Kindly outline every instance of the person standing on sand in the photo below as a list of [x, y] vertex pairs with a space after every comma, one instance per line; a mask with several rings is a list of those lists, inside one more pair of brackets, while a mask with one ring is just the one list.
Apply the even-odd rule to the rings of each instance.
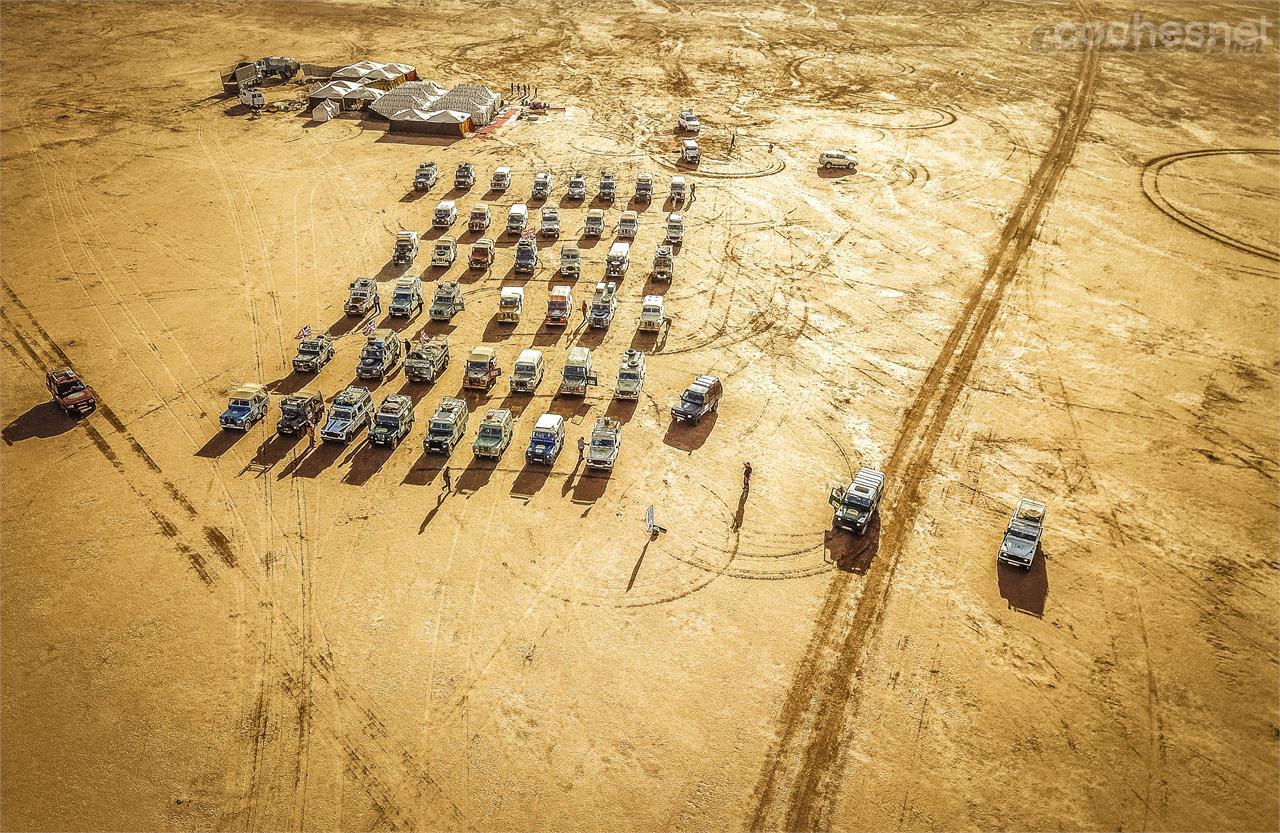
[[579, 462], [583, 459], [585, 455], [586, 442], [584, 438], [580, 436], [577, 441], [577, 445], [579, 456]]
[[752, 465], [749, 461], [744, 463], [743, 478], [743, 485], [742, 489], [744, 493], [749, 492], [752, 472]]
[[314, 448], [315, 444], [315, 422], [310, 419], [307, 419], [306, 424], [306, 431], [308, 439], [308, 449]]
[[443, 487], [443, 491], [451, 493], [453, 489], [451, 469], [447, 465], [442, 468]]
[[696, 182], [690, 184], [689, 191], [689, 196], [688, 205], [692, 205], [696, 198]]

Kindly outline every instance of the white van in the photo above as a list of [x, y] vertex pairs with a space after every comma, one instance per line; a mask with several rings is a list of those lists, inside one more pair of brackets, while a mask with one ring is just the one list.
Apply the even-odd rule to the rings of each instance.
[[508, 234], [519, 234], [523, 233], [527, 226], [528, 218], [528, 210], [526, 204], [515, 204], [511, 206], [508, 214], [506, 230]]
[[543, 352], [536, 349], [524, 349], [519, 355], [515, 363], [514, 369], [509, 381], [512, 391], [531, 393], [535, 391], [544, 376]]
[[615, 242], [611, 247], [606, 259], [606, 277], [623, 277], [629, 268], [629, 254], [630, 244], [626, 242]]
[[684, 231], [684, 219], [682, 214], [678, 213], [670, 213], [667, 219], [665, 240], [674, 245], [682, 243]]
[[505, 191], [511, 186], [511, 172], [509, 167], [504, 166], [496, 169], [492, 175], [490, 189], [494, 191]]

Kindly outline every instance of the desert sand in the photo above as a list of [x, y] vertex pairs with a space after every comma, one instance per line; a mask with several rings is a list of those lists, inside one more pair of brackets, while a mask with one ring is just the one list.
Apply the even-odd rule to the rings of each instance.
[[[1032, 32], [1061, 20], [1129, 18], [1133, 7], [950, 2], [749, 4], [633, 0], [616, 5], [449, 3], [4, 3], [0, 10], [3, 225], [2, 536], [3, 828], [218, 830], [1277, 829], [1277, 591], [1280, 215], [1277, 53], [1032, 49]], [[526, 200], [535, 170], [553, 171], [565, 242], [576, 239], [587, 207], [563, 200], [567, 175], [613, 169], [621, 184], [603, 241], [585, 241], [577, 298], [595, 281], [637, 172], [654, 173], [660, 198], [645, 206], [616, 321], [607, 331], [540, 327], [559, 245], [544, 240], [537, 274], [515, 277], [508, 237], [492, 270], [411, 268], [428, 282], [462, 280], [468, 308], [447, 326], [397, 320], [402, 334], [447, 333], [455, 360], [441, 381], [414, 385], [398, 371], [374, 392], [413, 397], [418, 426], [400, 448], [319, 446], [273, 433], [279, 398], [308, 384], [330, 398], [351, 381], [363, 337], [341, 309], [349, 281], [376, 275], [388, 300], [394, 231], [425, 231], [459, 161], [474, 162], [481, 183], [456, 197], [460, 212]], [[395, 137], [353, 115], [317, 125], [296, 111], [253, 118], [218, 91], [219, 68], [268, 54], [327, 64], [398, 59], [440, 83], [532, 84], [561, 111], [456, 142]], [[524, 347], [546, 350], [549, 376], [535, 395], [469, 394], [471, 408], [510, 407], [517, 416], [514, 445], [497, 464], [473, 460], [468, 443], [449, 458], [456, 490], [443, 491], [442, 458], [421, 453], [426, 421], [443, 397], [459, 395], [463, 357], [479, 343], [494, 345], [506, 372]], [[672, 285], [645, 282], [662, 226], [683, 106], [701, 114], [703, 158]], [[864, 465], [887, 472], [881, 513], [863, 538], [832, 530], [826, 491]], [[997, 566], [995, 554], [1012, 505], [1026, 495], [1049, 505], [1043, 549], [1028, 573]], [[585, 473], [572, 446], [605, 413], [624, 422], [620, 462], [610, 477]], [[217, 428], [228, 390], [239, 381], [269, 385], [273, 414], [244, 435]], [[49, 402], [42, 374], [72, 364], [102, 398], [97, 413], [74, 421]], [[696, 427], [671, 426], [666, 410], [699, 372], [724, 379], [722, 408]], [[531, 424], [548, 410], [566, 417], [570, 448], [549, 471], [523, 465]], [[305, 325], [336, 335], [338, 357], [315, 378], [290, 372], [295, 333]], [[592, 347], [602, 381], [584, 400], [552, 396], [567, 349]], [[644, 395], [633, 405], [610, 398], [623, 349], [649, 353]], [[1266, 8], [1167, 2], [1158, 13], [1173, 19], [1254, 19]], [[672, 326], [658, 338], [635, 332], [641, 296], [664, 292]], [[525, 286], [526, 314], [514, 329], [493, 319], [500, 286]], [[424, 196], [409, 187], [415, 165], [434, 159], [446, 180]], [[825, 148], [856, 150], [858, 173], [818, 171]], [[269, 104], [306, 98], [297, 81], [264, 88]], [[509, 193], [484, 192], [496, 166], [514, 169]], [[646, 534], [647, 506], [667, 532]]]

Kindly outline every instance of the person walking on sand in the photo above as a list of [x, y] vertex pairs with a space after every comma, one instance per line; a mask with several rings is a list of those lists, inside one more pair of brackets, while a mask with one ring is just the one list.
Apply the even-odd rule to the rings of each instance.
[[584, 438], [580, 436], [577, 441], [577, 445], [579, 456], [579, 462], [583, 459], [585, 455], [586, 442]]
[[690, 184], [689, 191], [689, 196], [688, 205], [692, 205], [696, 198], [696, 182]]
[[382, 307], [379, 293], [375, 289], [373, 296], [373, 311], [375, 315], [382, 315]]
[[448, 465], [447, 465], [442, 468], [443, 487], [442, 491], [451, 493], [453, 490], [452, 476], [451, 471]]
[[743, 478], [743, 486], [742, 488], [744, 493], [749, 491], [752, 472], [752, 465], [749, 461], [744, 463]]
[[588, 302], [584, 299], [581, 304], [581, 310], [584, 321], [584, 324], [588, 316]]

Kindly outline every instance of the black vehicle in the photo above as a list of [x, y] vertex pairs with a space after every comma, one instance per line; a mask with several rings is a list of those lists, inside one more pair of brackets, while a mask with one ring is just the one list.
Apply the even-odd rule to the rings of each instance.
[[402, 344], [397, 333], [388, 329], [376, 329], [368, 337], [360, 356], [356, 371], [358, 377], [362, 379], [376, 379], [381, 381], [394, 370], [395, 365], [400, 361], [402, 353]]
[[308, 424], [319, 424], [324, 421], [325, 409], [323, 397], [319, 392], [311, 389], [304, 389], [285, 397], [280, 404], [281, 415], [277, 425], [277, 432], [284, 435], [292, 435], [304, 430]]
[[464, 400], [453, 398], [445, 398], [428, 424], [428, 432], [423, 441], [424, 452], [450, 454], [465, 434], [469, 411], [468, 405]]
[[674, 420], [697, 423], [706, 415], [717, 410], [723, 393], [722, 383], [717, 376], [701, 375], [685, 390], [680, 399], [671, 409], [671, 415]]
[[327, 364], [335, 355], [335, 351], [332, 338], [325, 334], [317, 334], [304, 339], [299, 343], [297, 355], [292, 362], [293, 369], [298, 372], [311, 373], [317, 372]]
[[528, 238], [522, 238], [516, 246], [514, 269], [516, 273], [532, 273], [537, 266], [538, 255], [535, 242]]
[[409, 397], [398, 394], [391, 394], [384, 399], [373, 419], [373, 423], [369, 431], [369, 439], [374, 445], [394, 447], [410, 433], [414, 424], [413, 402]]

